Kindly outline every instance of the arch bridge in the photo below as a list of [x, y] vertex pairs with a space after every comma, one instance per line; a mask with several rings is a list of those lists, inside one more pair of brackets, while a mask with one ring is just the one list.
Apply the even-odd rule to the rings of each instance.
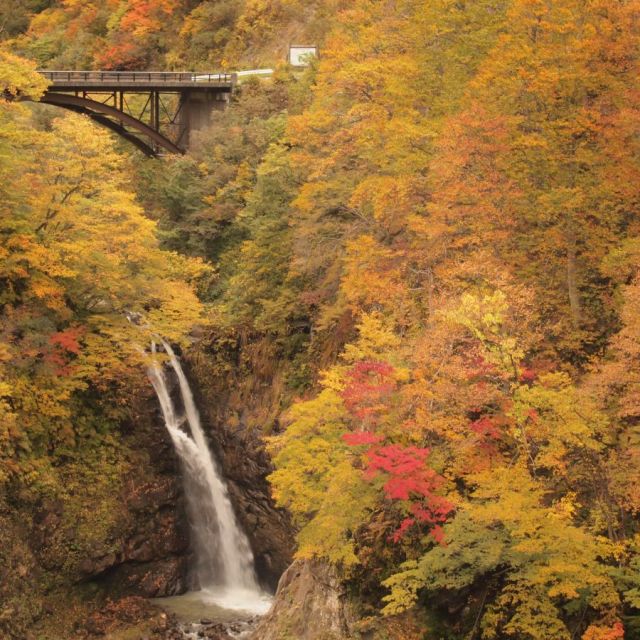
[[182, 154], [188, 149], [193, 131], [203, 128], [209, 123], [214, 111], [224, 109], [228, 103], [237, 79], [237, 74], [185, 72], [96, 71], [39, 71], [51, 83], [42, 98], [42, 102], [85, 114], [98, 123], [110, 129], [133, 144], [149, 156], [154, 157], [167, 153]]

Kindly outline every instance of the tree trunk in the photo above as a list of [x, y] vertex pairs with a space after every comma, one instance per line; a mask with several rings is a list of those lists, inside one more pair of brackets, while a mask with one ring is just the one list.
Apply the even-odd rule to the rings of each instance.
[[570, 230], [567, 237], [567, 284], [571, 315], [573, 325], [577, 328], [580, 323], [581, 312], [579, 295], [577, 283], [576, 266], [576, 240], [574, 232]]

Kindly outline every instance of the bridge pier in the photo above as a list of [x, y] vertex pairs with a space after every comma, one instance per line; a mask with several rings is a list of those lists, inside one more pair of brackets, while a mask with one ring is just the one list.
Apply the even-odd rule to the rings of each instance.
[[192, 133], [200, 131], [210, 125], [215, 112], [224, 110], [228, 106], [230, 94], [218, 92], [188, 90], [180, 94], [180, 104], [178, 114], [178, 121], [181, 131], [181, 142], [187, 150], [193, 142]]

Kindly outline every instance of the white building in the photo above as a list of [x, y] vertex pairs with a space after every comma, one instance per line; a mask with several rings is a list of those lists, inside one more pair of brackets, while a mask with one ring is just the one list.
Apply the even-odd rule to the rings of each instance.
[[318, 55], [318, 48], [314, 45], [290, 45], [289, 50], [289, 62], [292, 66], [299, 67], [306, 67], [310, 65], [312, 58], [316, 58]]

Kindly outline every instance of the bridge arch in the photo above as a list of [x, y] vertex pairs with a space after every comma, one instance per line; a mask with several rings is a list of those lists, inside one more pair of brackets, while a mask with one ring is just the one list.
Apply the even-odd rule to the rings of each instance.
[[[184, 154], [183, 150], [166, 137], [148, 125], [132, 116], [111, 106], [86, 97], [64, 93], [59, 93], [47, 91], [41, 99], [42, 103], [54, 105], [87, 115], [99, 124], [108, 128], [132, 143], [147, 155], [153, 157], [157, 155], [156, 148], [160, 147], [173, 154]], [[135, 130], [143, 139], [132, 133], [125, 125]]]

